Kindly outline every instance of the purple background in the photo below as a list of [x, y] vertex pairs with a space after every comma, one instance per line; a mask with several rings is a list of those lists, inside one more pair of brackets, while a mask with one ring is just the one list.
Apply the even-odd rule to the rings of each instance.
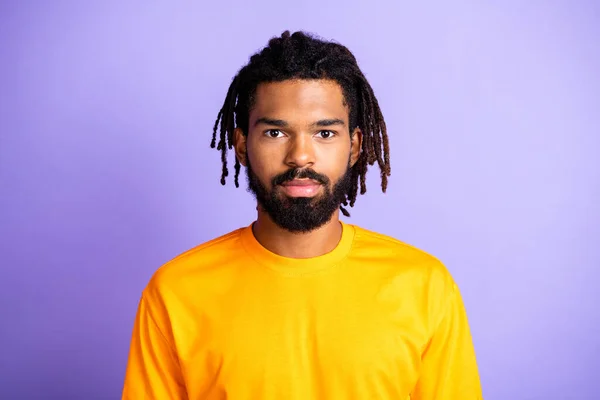
[[600, 320], [598, 286], [600, 279], [600, 162], [600, 6], [594, 1], [507, 1], [489, 6], [471, 0], [448, 3], [387, 2], [396, 5], [346, 1], [248, 2], [242, 0], [213, 2], [126, 2], [5, 1], [0, 4], [0, 399], [117, 399], [120, 395], [133, 320], [140, 293], [153, 272], [163, 263], [195, 245], [248, 223], [256, 216], [252, 197], [243, 190], [219, 185], [219, 154], [209, 148], [211, 128], [232, 77], [253, 53], [285, 29], [305, 29], [342, 42], [355, 53], [378, 97], [388, 123], [392, 153], [392, 177], [388, 194], [380, 194], [376, 170], [370, 173], [368, 194], [360, 198], [349, 222], [391, 235], [433, 253], [445, 262], [463, 291], [470, 318], [486, 399], [600, 399]]

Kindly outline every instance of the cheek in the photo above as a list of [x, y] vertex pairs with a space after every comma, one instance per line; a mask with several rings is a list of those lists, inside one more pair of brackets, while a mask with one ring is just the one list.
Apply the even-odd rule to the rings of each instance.
[[247, 150], [247, 155], [253, 171], [256, 176], [265, 184], [269, 184], [272, 178], [277, 172], [277, 156], [263, 147], [253, 145], [252, 143], [248, 143]]
[[320, 162], [316, 163], [321, 165], [324, 173], [326, 169], [328, 175], [334, 180], [339, 179], [346, 171], [349, 165], [350, 153], [349, 147], [341, 146], [332, 146], [324, 148], [318, 158]]

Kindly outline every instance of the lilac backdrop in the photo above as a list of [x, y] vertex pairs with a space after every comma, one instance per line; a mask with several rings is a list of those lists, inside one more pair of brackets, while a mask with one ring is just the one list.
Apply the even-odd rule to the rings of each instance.
[[397, 237], [435, 254], [445, 262], [462, 288], [470, 318], [486, 399], [600, 399], [600, 319], [598, 290], [600, 259], [600, 164], [597, 159], [600, 148], [600, 6], [594, 1], [501, 2], [486, 5], [473, 1], [427, 3], [322, 1], [215, 2], [3, 1], [0, 6], [0, 399], [116, 399], [120, 395], [133, 319], [141, 290], [158, 266], [194, 245], [251, 222], [255, 212], [252, 197], [243, 190], [219, 185], [219, 155], [208, 147], [212, 126], [230, 80], [249, 55], [285, 29], [306, 29], [349, 45], [373, 86], [387, 119], [392, 149], [392, 179], [386, 196], [377, 191], [377, 173], [370, 174], [368, 194], [360, 198], [349, 221]]

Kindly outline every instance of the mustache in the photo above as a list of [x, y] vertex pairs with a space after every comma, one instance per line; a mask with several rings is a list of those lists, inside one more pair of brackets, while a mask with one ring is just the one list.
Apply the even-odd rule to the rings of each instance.
[[273, 178], [272, 183], [273, 187], [295, 179], [310, 179], [315, 181], [321, 184], [325, 185], [329, 184], [330, 180], [324, 175], [320, 174], [309, 168], [305, 169], [293, 168]]

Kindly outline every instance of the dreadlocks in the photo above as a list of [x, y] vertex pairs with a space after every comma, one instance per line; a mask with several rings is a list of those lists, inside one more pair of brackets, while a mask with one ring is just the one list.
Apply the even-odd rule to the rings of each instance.
[[[248, 135], [249, 114], [254, 104], [256, 89], [259, 83], [277, 82], [293, 79], [325, 79], [334, 80], [341, 86], [345, 102], [349, 109], [350, 134], [356, 126], [363, 132], [363, 140], [360, 156], [351, 171], [352, 184], [344, 197], [340, 209], [344, 215], [350, 216], [343, 206], [353, 207], [357, 197], [359, 182], [361, 195], [366, 193], [366, 175], [368, 166], [377, 162], [381, 173], [381, 188], [384, 193], [387, 188], [388, 178], [391, 174], [388, 137], [385, 122], [372, 88], [358, 66], [355, 57], [346, 47], [336, 43], [323, 41], [303, 32], [291, 33], [287, 31], [279, 37], [272, 38], [264, 49], [251, 57], [249, 63], [240, 70], [233, 80], [228, 90], [225, 100], [214, 125], [211, 146], [221, 152], [222, 167], [221, 184], [225, 185], [229, 171], [227, 165], [227, 151], [233, 147], [233, 138], [235, 126], [240, 127], [244, 135]], [[240, 162], [236, 157], [234, 184], [239, 187]], [[217, 130], [219, 134], [219, 141], [217, 145]]]

